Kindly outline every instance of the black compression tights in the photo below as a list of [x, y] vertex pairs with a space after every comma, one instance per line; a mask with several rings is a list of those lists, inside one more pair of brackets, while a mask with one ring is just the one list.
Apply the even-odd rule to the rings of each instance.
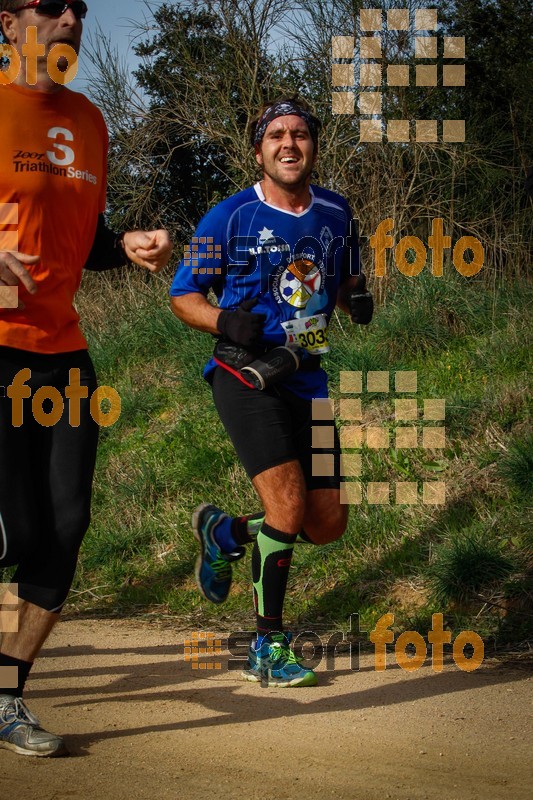
[[[69, 383], [69, 368], [79, 368], [81, 386], [87, 386], [89, 399], [96, 387], [96, 379], [91, 361], [86, 351], [55, 355], [42, 355], [0, 346], [0, 568], [18, 565], [11, 582], [18, 584], [19, 597], [49, 611], [60, 611], [66, 599], [74, 576], [79, 548], [90, 521], [90, 500], [99, 428], [90, 415], [88, 399], [80, 401], [80, 423], [78, 427], [70, 426], [69, 406], [64, 397], [64, 389]], [[60, 420], [54, 426], [44, 427], [35, 420], [32, 411], [32, 398], [36, 390], [43, 386], [54, 386], [63, 396], [64, 410]], [[32, 391], [32, 397], [23, 400], [23, 424], [17, 428], [12, 423], [13, 400], [6, 396], [6, 390], [17, 373], [24, 368], [31, 369], [31, 378], [26, 382]], [[44, 400], [42, 407], [45, 412], [50, 410], [52, 402]]]

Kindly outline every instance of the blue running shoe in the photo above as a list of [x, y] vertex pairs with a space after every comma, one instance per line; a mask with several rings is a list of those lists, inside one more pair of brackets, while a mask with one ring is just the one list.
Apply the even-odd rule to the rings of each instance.
[[218, 524], [224, 519], [228, 519], [228, 515], [213, 505], [207, 504], [201, 504], [195, 511], [192, 518], [194, 536], [200, 542], [201, 552], [195, 565], [195, 574], [198, 587], [202, 595], [208, 600], [216, 604], [220, 604], [226, 600], [230, 589], [232, 578], [232, 571], [231, 562], [238, 560], [245, 555], [245, 547], [238, 547], [234, 552], [224, 553], [216, 541], [215, 532]]
[[264, 637], [258, 650], [256, 650], [255, 641], [251, 643], [248, 656], [248, 666], [241, 674], [244, 679], [248, 681], [259, 682], [263, 681], [270, 687], [290, 687], [313, 686], [317, 684], [317, 677], [313, 670], [304, 668], [299, 662], [290, 646], [291, 633], [273, 633], [268, 636]]

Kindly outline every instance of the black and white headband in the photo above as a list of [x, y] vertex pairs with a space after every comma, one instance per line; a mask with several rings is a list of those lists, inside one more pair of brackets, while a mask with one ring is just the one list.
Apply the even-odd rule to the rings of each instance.
[[303, 119], [307, 124], [313, 141], [316, 145], [318, 141], [318, 127], [316, 119], [308, 112], [303, 109], [298, 105], [290, 101], [284, 101], [275, 103], [267, 108], [259, 119], [254, 133], [253, 144], [256, 145], [260, 144], [268, 126], [272, 121], [279, 117], [290, 115], [295, 115]]

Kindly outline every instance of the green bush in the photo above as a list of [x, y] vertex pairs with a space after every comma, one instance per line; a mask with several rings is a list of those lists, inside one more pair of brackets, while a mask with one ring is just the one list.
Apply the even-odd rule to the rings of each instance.
[[501, 545], [491, 533], [486, 531], [480, 523], [475, 523], [469, 529], [453, 533], [434, 550], [434, 561], [429, 565], [427, 573], [435, 602], [445, 606], [451, 603], [467, 603], [473, 600], [479, 600], [481, 594], [508, 578], [514, 567], [512, 560], [502, 553]]
[[499, 472], [518, 492], [525, 499], [530, 498], [533, 494], [533, 434], [530, 434], [522, 439], [516, 439], [509, 445], [507, 453], [502, 459], [499, 464]]

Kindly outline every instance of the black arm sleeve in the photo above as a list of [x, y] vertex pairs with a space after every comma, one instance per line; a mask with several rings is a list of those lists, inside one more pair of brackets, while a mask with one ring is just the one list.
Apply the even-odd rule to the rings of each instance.
[[104, 271], [128, 264], [128, 259], [120, 242], [120, 234], [115, 233], [106, 226], [105, 219], [103, 214], [99, 214], [96, 232], [92, 248], [84, 268], [93, 271]]

